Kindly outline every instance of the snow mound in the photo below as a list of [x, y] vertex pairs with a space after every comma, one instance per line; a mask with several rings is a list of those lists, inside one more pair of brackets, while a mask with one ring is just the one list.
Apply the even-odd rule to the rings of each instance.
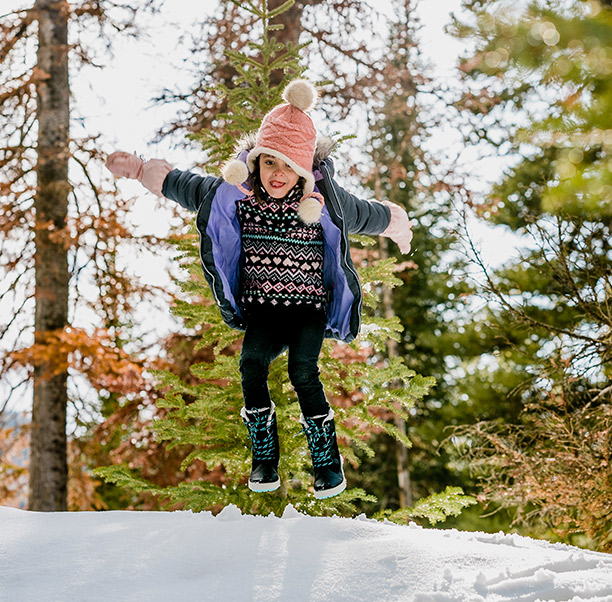
[[478, 602], [535, 601], [612, 602], [612, 556], [512, 535], [460, 532], [381, 523], [361, 516], [356, 519], [307, 517], [289, 506], [281, 518], [244, 516], [236, 506], [229, 506], [215, 517], [211, 513], [170, 512], [33, 513], [0, 507], [0, 602], [65, 602], [74, 600], [91, 602], [246, 601], [351, 601]]

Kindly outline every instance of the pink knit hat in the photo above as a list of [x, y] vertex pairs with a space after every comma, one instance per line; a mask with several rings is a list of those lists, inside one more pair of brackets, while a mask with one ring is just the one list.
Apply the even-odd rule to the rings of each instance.
[[311, 118], [307, 113], [315, 106], [317, 99], [317, 90], [308, 80], [294, 80], [284, 89], [283, 98], [287, 104], [278, 105], [263, 118], [257, 137], [255, 147], [247, 154], [247, 165], [237, 159], [228, 162], [222, 169], [223, 178], [230, 184], [238, 186], [245, 182], [255, 166], [256, 158], [262, 154], [267, 154], [278, 158], [285, 162], [300, 176], [304, 178], [304, 195], [298, 212], [305, 223], [314, 223], [320, 219], [322, 199], [314, 190], [314, 178], [312, 171], [317, 133]]

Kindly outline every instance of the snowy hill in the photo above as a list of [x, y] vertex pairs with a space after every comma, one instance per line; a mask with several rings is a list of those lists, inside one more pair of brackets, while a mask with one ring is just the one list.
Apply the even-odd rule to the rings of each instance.
[[293, 601], [416, 601], [511, 601], [534, 602], [538, 600], [612, 602], [612, 556], [511, 535], [458, 532], [379, 523], [367, 519], [317, 518], [301, 515], [289, 506], [282, 518], [244, 516], [232, 505], [215, 517], [208, 513], [176, 512], [32, 513], [10, 508], [0, 508], [0, 601], [5, 602], [72, 602]]

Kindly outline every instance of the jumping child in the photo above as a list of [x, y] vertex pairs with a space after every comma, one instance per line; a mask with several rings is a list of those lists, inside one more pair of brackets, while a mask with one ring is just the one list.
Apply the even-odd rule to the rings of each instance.
[[197, 212], [196, 223], [200, 236], [200, 251], [203, 270], [225, 324], [245, 331], [240, 360], [244, 406], [241, 413], [252, 442], [252, 471], [247, 485], [255, 492], [273, 491], [279, 487], [279, 448], [275, 407], [268, 389], [269, 366], [275, 358], [288, 349], [288, 374], [301, 408], [300, 420], [308, 442], [314, 470], [314, 496], [319, 499], [337, 495], [345, 489], [346, 482], [337, 443], [333, 410], [328, 403], [319, 376], [318, 359], [325, 336], [349, 342], [359, 333], [362, 294], [357, 274], [350, 257], [348, 233], [389, 236], [405, 254], [409, 251], [412, 234], [409, 220], [403, 208], [388, 202], [363, 201], [348, 193], [335, 182], [333, 164], [329, 155], [334, 145], [327, 139], [319, 137], [308, 113], [317, 101], [317, 91], [307, 80], [294, 80], [284, 91], [285, 104], [278, 105], [265, 116], [257, 135], [244, 137], [237, 145], [236, 158], [223, 166], [222, 177], [202, 176], [172, 168], [165, 160], [144, 161], [125, 152], [114, 152], [108, 157], [107, 166], [114, 175], [139, 180], [149, 191], [175, 201], [186, 208]]

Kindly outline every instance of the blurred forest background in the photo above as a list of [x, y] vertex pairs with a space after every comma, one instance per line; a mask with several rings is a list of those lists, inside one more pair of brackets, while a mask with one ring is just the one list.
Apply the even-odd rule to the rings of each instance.
[[[159, 73], [148, 110], [134, 118], [132, 101], [108, 74], [118, 62], [135, 73], [172, 23], [167, 17], [168, 0], [96, 1], [35, 0], [0, 9], [0, 246], [0, 504], [47, 511], [123, 509], [216, 508], [231, 501], [252, 512], [277, 511], [290, 502], [310, 513], [357, 513], [484, 531], [503, 530], [612, 551], [612, 310], [608, 298], [612, 290], [612, 2], [601, 0], [465, 0], [447, 25], [461, 50], [452, 73], [439, 74], [425, 58], [416, 1], [398, 0], [376, 3], [343, 0], [205, 2], [198, 19], [185, 24]], [[313, 116], [320, 132], [341, 139], [335, 157], [339, 183], [364, 198], [385, 198], [405, 206], [414, 222], [413, 252], [405, 258], [386, 240], [355, 240], [354, 257], [364, 283], [368, 329], [356, 344], [327, 344], [321, 365], [331, 403], [337, 407], [350, 491], [326, 506], [306, 501], [308, 476], [297, 434], [295, 403], [280, 366], [272, 372], [272, 388], [285, 424], [289, 485], [254, 502], [241, 484], [248, 473], [248, 443], [238, 424], [239, 390], [235, 366], [241, 335], [222, 326], [198, 273], [191, 216], [127, 183], [114, 181], [102, 166], [120, 136], [101, 127], [91, 99], [121, 99], [116, 128], [146, 132], [137, 153], [168, 159], [182, 168], [215, 174], [236, 140], [278, 102], [284, 83], [299, 74], [319, 83], [322, 97]]]

